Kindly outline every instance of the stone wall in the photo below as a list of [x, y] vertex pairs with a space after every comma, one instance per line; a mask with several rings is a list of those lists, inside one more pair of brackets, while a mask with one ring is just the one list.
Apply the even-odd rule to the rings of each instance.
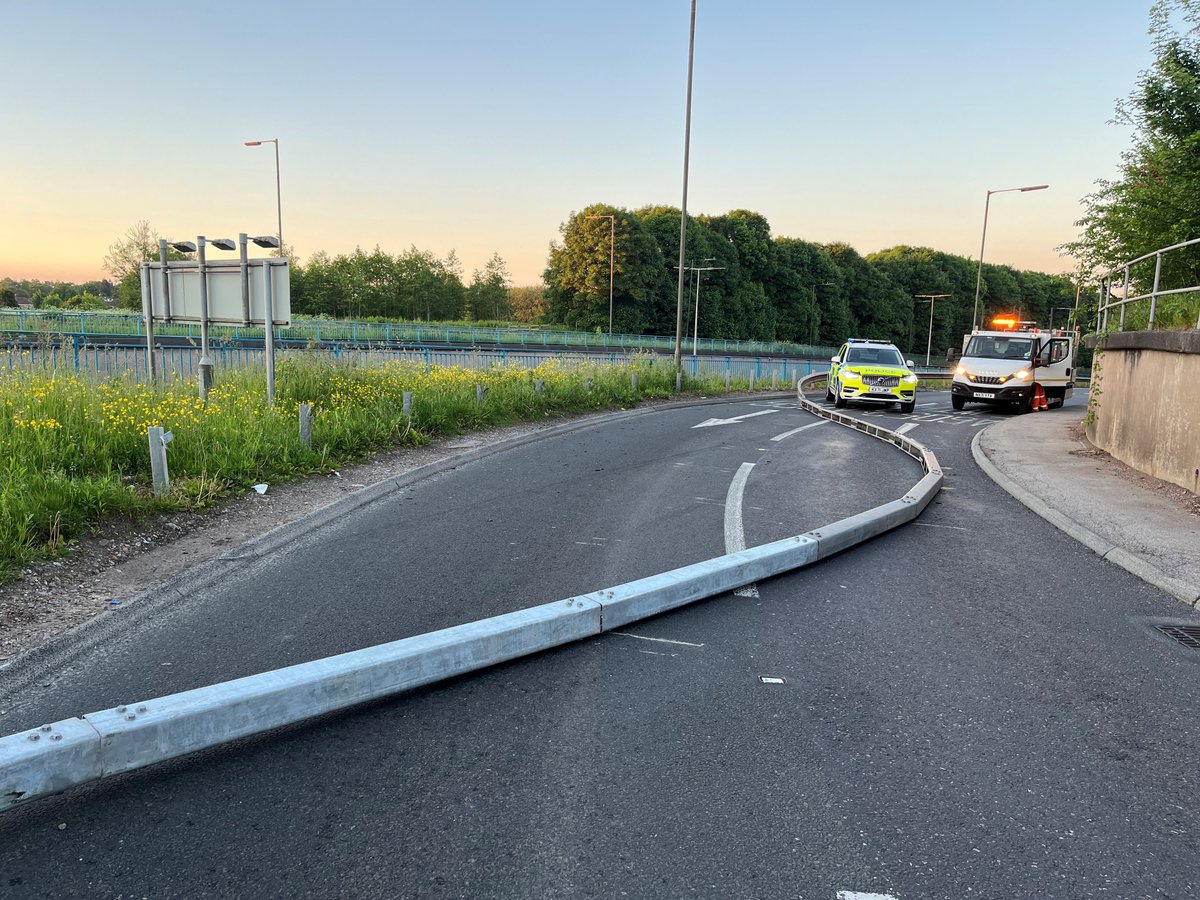
[[1089, 439], [1114, 457], [1143, 472], [1200, 493], [1200, 331], [1149, 331], [1111, 333], [1101, 340], [1093, 369], [1093, 397], [1087, 430]]

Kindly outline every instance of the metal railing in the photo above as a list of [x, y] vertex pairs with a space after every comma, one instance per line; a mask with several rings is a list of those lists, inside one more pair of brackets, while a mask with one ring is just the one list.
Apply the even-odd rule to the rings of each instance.
[[[1129, 304], [1149, 300], [1149, 311], [1147, 328], [1154, 329], [1159, 299], [1165, 297], [1200, 292], [1200, 284], [1163, 290], [1161, 285], [1164, 254], [1200, 244], [1200, 237], [1162, 248], [1115, 267], [1102, 278], [1099, 311], [1099, 331], [1104, 332], [1109, 329], [1109, 314], [1114, 307], [1119, 309], [1118, 331], [1123, 331], [1126, 323], [1126, 311]], [[1133, 267], [1153, 258], [1156, 263], [1150, 292], [1129, 296]], [[1112, 293], [1114, 273], [1122, 273], [1120, 297], [1114, 299]], [[1195, 327], [1200, 330], [1200, 312]]]
[[[289, 326], [276, 328], [279, 342], [316, 343], [449, 344], [471, 346], [562, 347], [622, 351], [645, 349], [674, 352], [674, 337], [654, 335], [613, 334], [533, 328], [397, 322], [367, 322], [343, 320], [298, 319]], [[0, 334], [8, 332], [74, 335], [94, 340], [112, 336], [143, 336], [144, 326], [140, 315], [133, 313], [44, 310], [4, 310], [0, 312]], [[700, 339], [696, 348], [703, 353], [718, 353], [828, 357], [837, 349], [818, 345], [740, 340]], [[262, 326], [210, 325], [211, 338], [262, 342]], [[158, 324], [155, 328], [156, 336], [200, 339], [199, 324]], [[690, 339], [685, 346], [685, 355], [692, 345]]]
[[[379, 365], [397, 361], [416, 363], [426, 367], [457, 367], [478, 370], [499, 366], [531, 368], [551, 360], [570, 365], [620, 365], [648, 359], [644, 353], [493, 348], [399, 348], [334, 345], [279, 344], [284, 356], [324, 359], [344, 364]], [[144, 345], [91, 342], [74, 335], [57, 341], [18, 341], [0, 348], [0, 371], [90, 372], [104, 377], [126, 375], [139, 382], [148, 380], [147, 349]], [[693, 376], [713, 376], [749, 381], [760, 387], [769, 382], [781, 389], [793, 387], [797, 378], [828, 370], [827, 360], [780, 356], [743, 356], [711, 354], [683, 357], [683, 372]], [[209, 350], [216, 371], [264, 366], [265, 347], [239, 344], [213, 344]], [[158, 369], [167, 378], [191, 378], [197, 374], [200, 348], [188, 346], [159, 346], [156, 350]], [[671, 365], [671, 356], [663, 352], [652, 357], [664, 365]]]

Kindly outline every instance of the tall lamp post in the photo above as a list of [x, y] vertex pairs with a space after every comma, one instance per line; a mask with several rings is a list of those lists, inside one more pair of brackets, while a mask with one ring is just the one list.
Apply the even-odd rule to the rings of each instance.
[[1004, 192], [1027, 192], [1045, 189], [1050, 185], [1037, 185], [1006, 189], [988, 190], [986, 194], [980, 254], [979, 256], [972, 328], [977, 327], [982, 270], [988, 213], [991, 195]]
[[918, 294], [913, 297], [920, 299], [928, 299], [930, 303], [930, 318], [927, 344], [926, 367], [930, 367], [932, 331], [934, 314], [934, 305], [937, 299], [941, 299], [951, 296], [951, 294]]
[[596, 219], [608, 219], [610, 222], [610, 266], [609, 289], [609, 323], [608, 334], [611, 343], [613, 328], [613, 290], [614, 270], [615, 248], [615, 215], [609, 214], [607, 215], [586, 215], [585, 219], [593, 220]]
[[250, 147], [256, 147], [266, 143], [274, 144], [277, 190], [278, 239], [279, 241], [279, 256], [283, 255], [282, 223], [281, 206], [280, 174], [279, 159], [279, 143], [277, 138], [251, 141], [244, 142], [244, 145]]
[[681, 209], [681, 223], [679, 249], [677, 296], [677, 316], [673, 363], [678, 374], [682, 368], [682, 336], [683, 322], [682, 317], [684, 282], [688, 180], [688, 166], [690, 151], [690, 137], [695, 24], [697, 0], [692, 0], [691, 5], [685, 123], [685, 134], [683, 168], [683, 185]]

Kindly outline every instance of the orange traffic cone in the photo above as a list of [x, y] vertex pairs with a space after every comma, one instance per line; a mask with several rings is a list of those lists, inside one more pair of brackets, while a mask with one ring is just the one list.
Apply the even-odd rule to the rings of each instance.
[[1034, 386], [1033, 411], [1039, 411], [1048, 410], [1048, 403], [1042, 385], [1036, 383]]

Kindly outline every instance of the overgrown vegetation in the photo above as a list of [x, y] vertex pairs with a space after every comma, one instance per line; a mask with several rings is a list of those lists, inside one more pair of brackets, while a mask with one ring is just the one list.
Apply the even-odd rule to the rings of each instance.
[[[24, 371], [18, 366], [0, 368], [0, 460], [0, 579], [8, 578], [29, 560], [61, 551], [69, 541], [110, 516], [139, 516], [168, 509], [198, 509], [257, 482], [275, 483], [301, 475], [326, 471], [381, 448], [562, 413], [635, 405], [643, 399], [671, 397], [675, 384], [674, 367], [652, 359], [621, 365], [569, 366], [550, 361], [532, 369], [494, 367], [484, 370], [431, 367], [405, 363], [377, 365], [338, 364], [285, 355], [278, 363], [276, 405], [267, 404], [262, 370], [223, 371], [205, 403], [197, 397], [194, 383], [179, 381], [153, 387], [118, 378], [99, 380], [68, 371]], [[152, 497], [147, 432], [149, 426], [161, 426], [175, 435], [169, 447], [170, 493], [158, 500]], [[298, 405], [310, 403], [316, 413], [310, 450], [299, 441]], [[684, 392], [723, 392], [724, 379], [685, 377]], [[404, 392], [412, 392], [411, 417], [404, 416]], [[734, 379], [733, 389], [744, 390], [749, 384]], [[477, 386], [484, 388], [482, 403], [477, 400]]]

